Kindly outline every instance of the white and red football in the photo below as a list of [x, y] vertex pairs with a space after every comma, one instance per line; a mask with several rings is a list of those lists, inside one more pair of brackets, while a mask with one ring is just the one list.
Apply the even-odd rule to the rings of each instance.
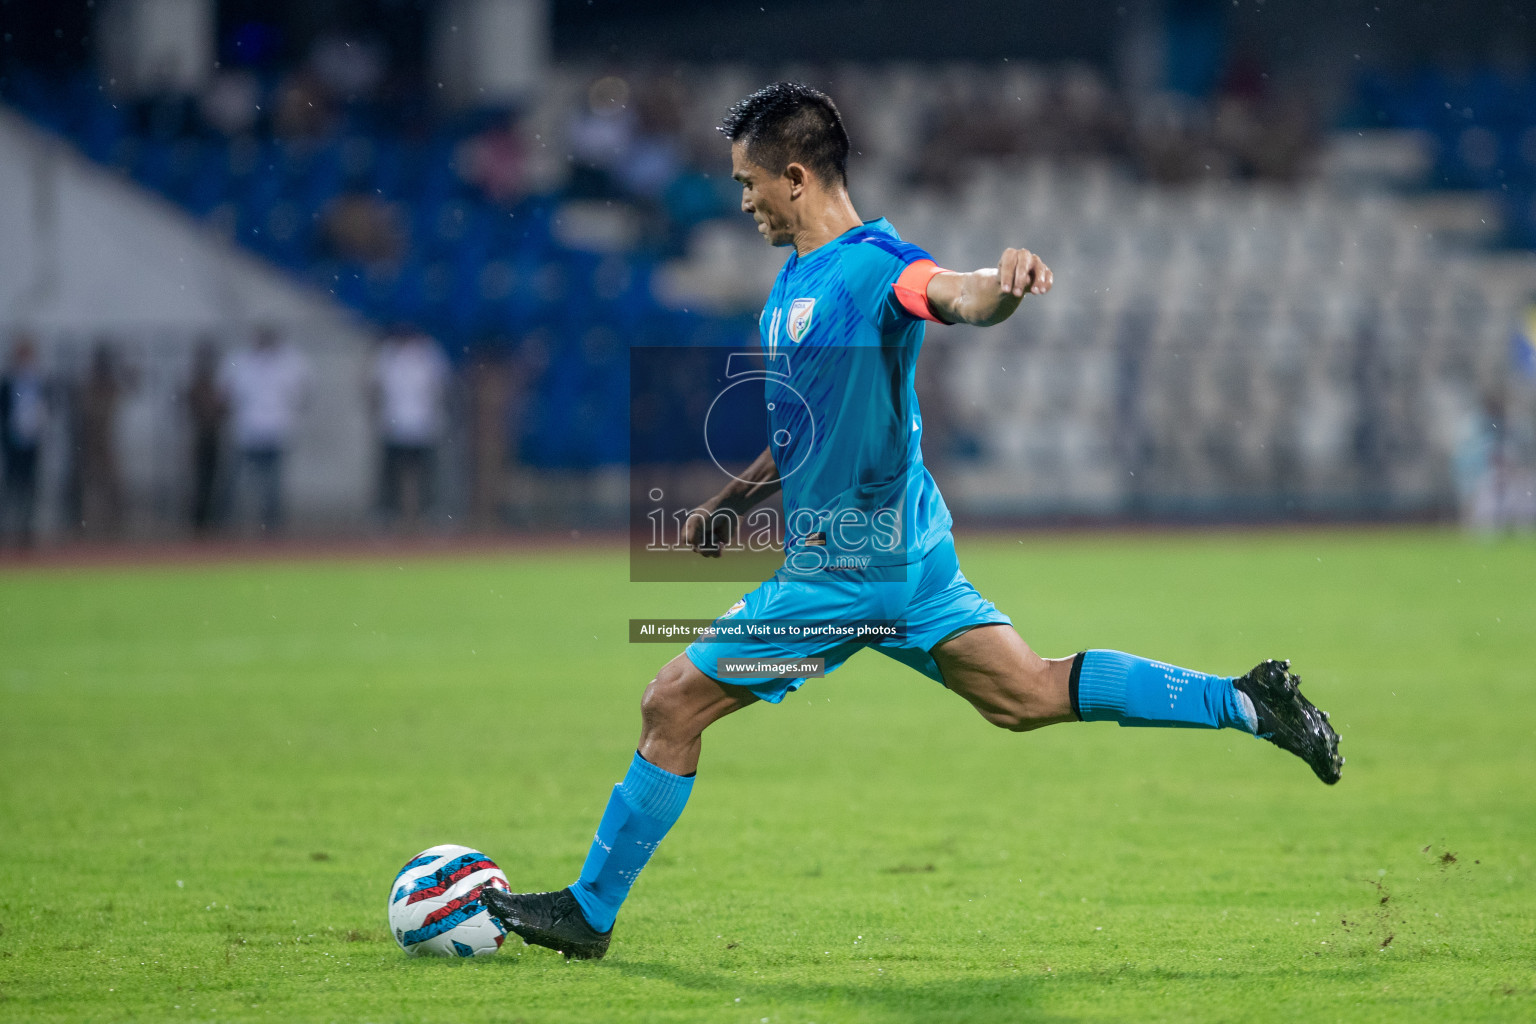
[[487, 885], [509, 890], [507, 879], [495, 863], [483, 853], [465, 846], [446, 844], [430, 848], [409, 860], [396, 876], [389, 897], [388, 915], [392, 933], [403, 950], [411, 956], [471, 957], [496, 954], [505, 938], [506, 931], [479, 901], [479, 891]]

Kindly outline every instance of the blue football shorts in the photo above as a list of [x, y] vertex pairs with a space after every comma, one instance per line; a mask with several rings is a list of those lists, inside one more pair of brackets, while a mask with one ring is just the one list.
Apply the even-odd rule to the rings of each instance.
[[875, 641], [812, 635], [797, 639], [751, 635], [725, 640], [702, 639], [687, 646], [685, 653], [695, 666], [713, 679], [748, 689], [761, 699], [775, 704], [802, 685], [804, 678], [771, 676], [721, 679], [718, 659], [755, 659], [822, 658], [827, 674], [860, 650], [869, 647], [940, 682], [945, 682], [930, 652], [944, 641], [978, 625], [1011, 624], [1011, 619], [982, 597], [960, 570], [952, 536], [948, 534], [919, 561], [894, 575], [905, 578], [868, 582], [826, 573], [812, 582], [780, 572], [746, 595], [714, 623], [747, 622], [849, 623], [894, 622], [903, 627], [899, 636]]

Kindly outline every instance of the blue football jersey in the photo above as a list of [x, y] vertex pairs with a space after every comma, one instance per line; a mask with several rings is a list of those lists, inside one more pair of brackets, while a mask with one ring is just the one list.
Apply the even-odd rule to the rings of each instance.
[[792, 254], [778, 275], [759, 323], [765, 365], [769, 442], [782, 481], [785, 516], [785, 569], [791, 572], [906, 565], [918, 561], [948, 534], [952, 518], [921, 455], [922, 421], [914, 386], [915, 367], [924, 335], [924, 320], [907, 310], [897, 296], [896, 283], [908, 266], [931, 257], [922, 249], [903, 241], [884, 218], [860, 225], [806, 255]]

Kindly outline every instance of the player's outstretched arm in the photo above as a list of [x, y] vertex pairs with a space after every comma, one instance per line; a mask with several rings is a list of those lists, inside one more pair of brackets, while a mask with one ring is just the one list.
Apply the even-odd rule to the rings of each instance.
[[1001, 322], [1012, 314], [1026, 294], [1043, 295], [1051, 289], [1053, 278], [1052, 272], [1038, 256], [1027, 249], [1005, 249], [996, 268], [985, 268], [969, 273], [943, 272], [931, 277], [927, 287], [927, 298], [933, 310], [946, 321], [988, 327]]
[[770, 448], [766, 448], [750, 466], [733, 479], [716, 495], [699, 506], [702, 516], [689, 515], [683, 542], [705, 557], [720, 557], [720, 538], [712, 536], [713, 513], [724, 508], [740, 516], [780, 490], [781, 483]]

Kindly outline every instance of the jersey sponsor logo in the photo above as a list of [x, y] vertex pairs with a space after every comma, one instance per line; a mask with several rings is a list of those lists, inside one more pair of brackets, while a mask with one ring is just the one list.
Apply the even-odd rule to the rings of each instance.
[[790, 307], [785, 329], [794, 343], [800, 343], [809, 328], [816, 298], [798, 298], [793, 301]]

